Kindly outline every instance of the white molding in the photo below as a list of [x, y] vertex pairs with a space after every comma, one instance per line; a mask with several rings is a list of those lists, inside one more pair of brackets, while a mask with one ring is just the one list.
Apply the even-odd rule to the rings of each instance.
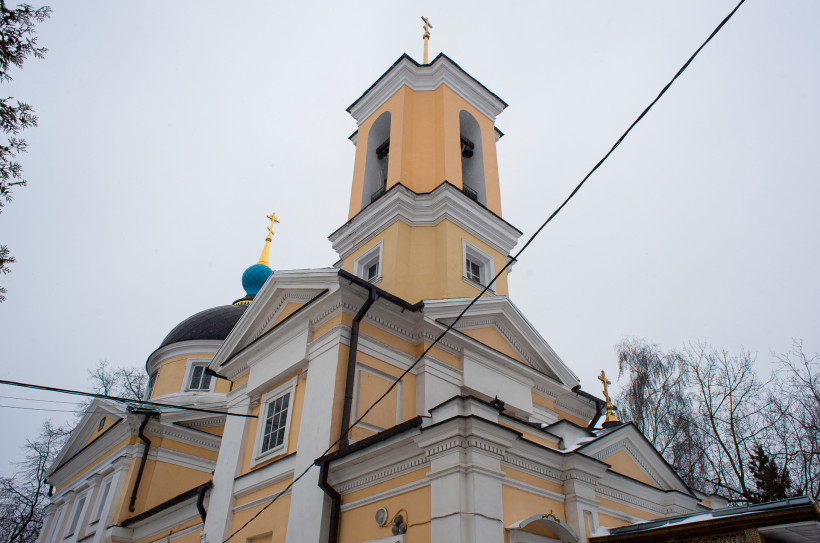
[[[360, 362], [356, 362], [353, 397], [352, 404], [352, 416], [358, 419], [359, 407], [359, 401], [361, 382], [361, 373], [365, 372], [380, 378], [390, 384], [397, 378]], [[394, 389], [397, 393], [395, 411], [396, 409], [395, 424], [397, 425], [401, 422], [402, 416], [402, 400], [403, 382], [399, 381]], [[359, 425], [369, 430], [379, 432], [386, 429], [368, 423], [360, 422]]]
[[151, 354], [146, 362], [146, 370], [149, 375], [155, 371], [157, 365], [169, 359], [180, 356], [211, 354], [216, 353], [223, 342], [219, 340], [188, 340], [167, 345], [156, 350]]
[[[295, 470], [295, 454], [274, 463], [249, 472], [238, 477], [234, 481], [234, 497], [238, 498], [265, 488], [293, 477]], [[271, 472], [274, 467], [279, 469]]]
[[[298, 375], [294, 375], [290, 380], [273, 390], [268, 392], [261, 396], [260, 401], [259, 417], [257, 420], [257, 429], [253, 447], [253, 455], [251, 460], [250, 467], [252, 469], [260, 463], [279, 455], [286, 453], [288, 446], [288, 441], [291, 423], [295, 406], [295, 390], [298, 378]], [[284, 428], [284, 436], [282, 444], [266, 451], [261, 451], [262, 443], [269, 404], [284, 395], [290, 393], [288, 401], [286, 420]]]
[[502, 255], [508, 255], [516, 245], [521, 232], [487, 209], [477, 204], [456, 187], [448, 183], [443, 183], [429, 193], [417, 194], [402, 185], [394, 185], [384, 195], [361, 211], [352, 219], [329, 236], [334, 250], [344, 260], [396, 221], [401, 221], [412, 227], [435, 226], [444, 220], [448, 220], [477, 238]]
[[487, 89], [446, 56], [440, 54], [429, 65], [419, 65], [404, 54], [372, 87], [349, 107], [348, 111], [359, 125], [373, 114], [385, 102], [404, 85], [415, 91], [433, 91], [443, 84], [460, 96], [485, 116], [494, 122], [496, 117], [507, 106], [500, 98]]

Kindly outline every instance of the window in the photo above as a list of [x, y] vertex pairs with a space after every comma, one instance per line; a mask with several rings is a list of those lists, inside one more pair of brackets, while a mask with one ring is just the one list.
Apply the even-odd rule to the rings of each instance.
[[93, 516], [91, 520], [91, 524], [98, 522], [102, 514], [102, 511], [105, 505], [110, 488], [111, 484], [111, 480], [109, 480], [104, 482], [101, 491], [99, 492]]
[[77, 528], [80, 518], [81, 514], [83, 511], [86, 499], [86, 496], [83, 496], [78, 499], [76, 504], [68, 531], [65, 537], [68, 537], [74, 534]]
[[378, 283], [381, 279], [382, 247], [384, 243], [380, 242], [378, 244], [356, 260], [354, 268], [355, 275], [372, 283]]
[[158, 372], [153, 372], [149, 377], [149, 379], [147, 387], [146, 398], [150, 399], [153, 392], [154, 386], [155, 386]]
[[207, 371], [209, 360], [205, 359], [189, 359], [186, 375], [182, 392], [191, 391], [211, 391], [213, 382], [212, 377]]
[[492, 257], [472, 245], [463, 239], [463, 256], [464, 278], [467, 282], [483, 286], [487, 284], [494, 276], [494, 265]]
[[261, 452], [264, 453], [282, 446], [285, 437], [290, 401], [290, 393], [288, 392], [267, 404], [267, 412], [265, 420], [265, 425], [263, 433]]
[[260, 403], [259, 419], [257, 423], [256, 457], [254, 459], [253, 464], [287, 451], [288, 434], [295, 388], [297, 378], [295, 377], [288, 382], [274, 390], [262, 396]]

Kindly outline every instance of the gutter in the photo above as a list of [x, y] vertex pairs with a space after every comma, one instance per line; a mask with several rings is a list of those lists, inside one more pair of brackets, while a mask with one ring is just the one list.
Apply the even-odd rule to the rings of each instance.
[[206, 493], [209, 489], [213, 487], [213, 483], [212, 480], [207, 483], [199, 487], [196, 505], [197, 510], [204, 524], [206, 520], [207, 512], [204, 507], [204, 500]]
[[348, 433], [350, 428], [356, 360], [360, 323], [369, 309], [378, 297], [375, 286], [367, 283], [369, 290], [368, 298], [361, 307], [354, 318], [351, 327], [351, 333], [346, 374], [344, 404], [343, 408], [341, 425], [340, 429], [341, 433], [339, 445], [340, 449], [345, 448], [349, 445]]
[[317, 459], [314, 464], [320, 466], [320, 471], [318, 485], [329, 497], [331, 501], [330, 514], [330, 521], [328, 533], [328, 543], [337, 543], [339, 539], [339, 526], [341, 514], [341, 495], [328, 481], [330, 462], [371, 446], [413, 428], [421, 426], [424, 417], [418, 416], [414, 418], [350, 445]]
[[571, 391], [591, 401], [595, 402], [596, 406], [596, 414], [587, 427], [587, 429], [592, 430], [603, 415], [605, 410], [605, 402], [599, 398], [585, 391], [581, 390], [581, 385], [579, 384], [572, 388]]
[[158, 412], [148, 409], [134, 409], [130, 412], [135, 415], [143, 414], [144, 418], [138, 430], [138, 437], [145, 443], [144, 448], [130, 500], [128, 509], [132, 514], [135, 510], [135, 505], [139, 488], [150, 448], [151, 442], [144, 433], [145, 428], [151, 418], [160, 416]]

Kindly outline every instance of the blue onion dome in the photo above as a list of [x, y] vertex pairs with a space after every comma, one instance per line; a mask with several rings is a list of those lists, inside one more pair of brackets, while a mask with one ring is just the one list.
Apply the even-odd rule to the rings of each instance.
[[242, 275], [242, 286], [245, 291], [247, 296], [253, 296], [257, 294], [273, 271], [266, 265], [257, 263], [247, 268]]

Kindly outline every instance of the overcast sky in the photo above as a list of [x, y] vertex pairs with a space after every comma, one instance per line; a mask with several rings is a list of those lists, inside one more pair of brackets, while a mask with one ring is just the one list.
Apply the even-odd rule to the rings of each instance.
[[[45, 60], [31, 60], [0, 93], [27, 101], [36, 109], [41, 125], [24, 133], [31, 149], [22, 162], [29, 182], [0, 216], [0, 238], [19, 260], [0, 282], [10, 292], [0, 307], [0, 375], [6, 379], [86, 389], [86, 370], [103, 358], [116, 365], [140, 366], [175, 325], [192, 313], [241, 298], [240, 273], [259, 258], [271, 210], [281, 219], [270, 254], [274, 269], [326, 267], [338, 260], [326, 236], [346, 221], [355, 147], [346, 139], [357, 127], [345, 109], [404, 52], [421, 61], [421, 14], [432, 22], [431, 57], [441, 50], [510, 105], [496, 120], [505, 135], [498, 144], [503, 216], [529, 236], [612, 144], [732, 8], [736, 0], [580, 2], [380, 2], [55, 2], [53, 17], [39, 27], [40, 43], [50, 49]], [[817, 159], [820, 75], [820, 2], [805, 0], [749, 0], [579, 194], [520, 259], [509, 278], [512, 299], [592, 393], [600, 394], [599, 371], [617, 375], [614, 346], [625, 337], [640, 337], [669, 349], [699, 339], [733, 351], [749, 349], [767, 373], [773, 352], [786, 351], [792, 338], [803, 338], [807, 351], [820, 351], [820, 221]], [[5, 432], [0, 448], [0, 472], [8, 473], [26, 436], [35, 436], [44, 419], [67, 420], [68, 414], [0, 408]], [[0, 404], [66, 410], [72, 405], [22, 401], [8, 396], [65, 401], [72, 399], [0, 386]]]

